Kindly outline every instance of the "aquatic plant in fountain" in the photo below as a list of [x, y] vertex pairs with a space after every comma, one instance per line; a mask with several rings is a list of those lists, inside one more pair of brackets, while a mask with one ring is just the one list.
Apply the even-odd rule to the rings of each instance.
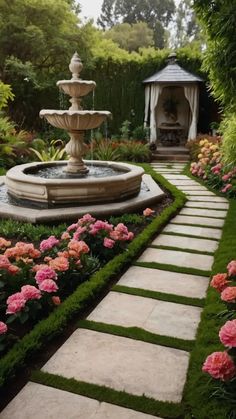
[[70, 96], [71, 107], [67, 110], [40, 110], [40, 117], [46, 118], [49, 123], [55, 127], [64, 129], [68, 131], [70, 136], [70, 140], [65, 149], [70, 158], [66, 167], [64, 170], [69, 173], [87, 173], [89, 170], [84, 163], [82, 158], [86, 150], [84, 139], [85, 131], [99, 127], [111, 114], [109, 111], [93, 111], [83, 110], [81, 104], [81, 98], [85, 96], [95, 89], [96, 83], [93, 81], [82, 80], [80, 77], [80, 73], [83, 69], [83, 65], [79, 56], [76, 52], [72, 58], [69, 66], [72, 76], [71, 80], [62, 80], [57, 82], [57, 86], [65, 93]]

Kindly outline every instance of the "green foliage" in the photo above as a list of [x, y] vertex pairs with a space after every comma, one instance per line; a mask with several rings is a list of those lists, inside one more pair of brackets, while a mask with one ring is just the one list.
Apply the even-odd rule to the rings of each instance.
[[4, 84], [4, 83], [0, 81], [0, 111], [5, 107], [7, 106], [9, 100], [13, 100], [14, 96], [11, 89], [10, 85]]
[[25, 131], [21, 131], [17, 132], [14, 124], [9, 118], [5, 117], [0, 117], [0, 165], [6, 168], [10, 167], [21, 160], [21, 152], [23, 152], [26, 146], [26, 137], [27, 135]]
[[119, 160], [120, 156], [119, 151], [115, 148], [113, 146], [112, 142], [104, 139], [104, 140], [99, 141], [94, 144], [93, 145], [91, 150], [92, 152], [88, 153], [88, 158], [92, 158], [96, 160], [112, 161], [116, 161]]
[[212, 0], [208, 1], [200, 0], [195, 0], [194, 5], [197, 15], [202, 24], [207, 36], [207, 47], [205, 55], [204, 66], [205, 70], [208, 72], [211, 84], [211, 90], [216, 99], [223, 105], [225, 109], [235, 111], [236, 109], [236, 58], [235, 51], [236, 47], [235, 28], [235, 22], [236, 14], [235, 1], [229, 0]]
[[120, 158], [123, 161], [140, 162], [149, 162], [151, 157], [151, 153], [148, 145], [143, 143], [130, 140], [122, 142], [119, 148], [119, 152]]
[[138, 51], [141, 47], [145, 48], [146, 47], [153, 46], [154, 43], [153, 38], [153, 30], [149, 28], [146, 22], [138, 22], [133, 24], [126, 23], [118, 24], [114, 26], [109, 30], [104, 33], [104, 35], [107, 39], [111, 39], [114, 42], [118, 44], [120, 48], [124, 49], [130, 52], [133, 51]]
[[64, 145], [63, 141], [59, 140], [52, 140], [49, 144], [49, 145], [45, 144], [45, 142], [41, 140], [41, 144], [39, 140], [34, 140], [32, 144], [32, 145], [36, 144], [37, 148], [30, 147], [29, 149], [33, 154], [37, 156], [38, 160], [44, 162], [51, 161], [62, 160], [66, 159], [67, 154], [66, 154]]
[[124, 139], [128, 139], [130, 136], [130, 128], [131, 122], [128, 120], [124, 120], [122, 124], [120, 129], [121, 137]]
[[236, 166], [236, 114], [231, 114], [224, 118], [224, 119], [222, 123], [221, 124], [220, 129], [223, 135], [223, 139], [221, 148], [223, 156], [223, 161], [227, 164], [234, 166]]

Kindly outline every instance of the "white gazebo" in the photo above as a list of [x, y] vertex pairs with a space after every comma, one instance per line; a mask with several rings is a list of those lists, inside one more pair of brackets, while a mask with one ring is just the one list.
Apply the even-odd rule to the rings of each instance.
[[150, 126], [150, 143], [154, 145], [159, 144], [170, 146], [179, 144], [184, 145], [186, 141], [196, 138], [197, 134], [197, 128], [199, 104], [199, 83], [203, 81], [201, 78], [188, 72], [178, 65], [176, 61], [176, 54], [172, 53], [169, 57], [167, 66], [150, 77], [144, 80], [145, 88], [145, 113], [144, 126]]

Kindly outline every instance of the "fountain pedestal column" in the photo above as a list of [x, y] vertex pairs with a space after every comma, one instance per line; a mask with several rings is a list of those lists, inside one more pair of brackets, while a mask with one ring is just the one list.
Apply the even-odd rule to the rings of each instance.
[[68, 144], [66, 145], [65, 149], [70, 158], [69, 159], [66, 169], [64, 171], [68, 173], [73, 173], [71, 174], [79, 173], [83, 174], [88, 173], [89, 170], [85, 164], [82, 158], [86, 151], [87, 147], [84, 143], [84, 131], [79, 131], [75, 130], [77, 131], [69, 131], [70, 136], [70, 140]]

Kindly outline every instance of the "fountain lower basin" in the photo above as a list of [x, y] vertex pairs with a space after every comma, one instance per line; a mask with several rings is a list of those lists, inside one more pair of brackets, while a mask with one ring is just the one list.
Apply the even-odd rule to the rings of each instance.
[[130, 164], [98, 161], [85, 161], [88, 166], [99, 167], [100, 172], [108, 168], [114, 171], [114, 175], [103, 176], [100, 174], [97, 178], [93, 174], [75, 177], [68, 175], [61, 178], [46, 178], [41, 175], [37, 176], [37, 172], [47, 168], [61, 168], [61, 173], [68, 161], [57, 161], [59, 162], [33, 163], [16, 166], [9, 170], [6, 175], [6, 185], [10, 195], [17, 199], [42, 203], [45, 208], [49, 208], [58, 205], [64, 204], [68, 205], [77, 203], [79, 205], [115, 202], [124, 200], [128, 198], [136, 196], [140, 191], [142, 176], [144, 172], [142, 168]]

